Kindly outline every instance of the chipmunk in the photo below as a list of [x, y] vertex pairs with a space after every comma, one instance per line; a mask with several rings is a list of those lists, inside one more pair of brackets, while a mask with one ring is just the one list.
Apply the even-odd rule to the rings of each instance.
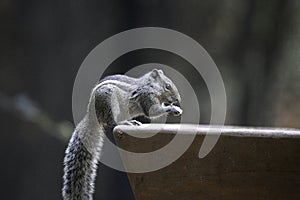
[[92, 196], [94, 191], [94, 183], [96, 175], [97, 165], [100, 158], [103, 144], [103, 137], [106, 130], [111, 130], [119, 124], [138, 125], [142, 123], [132, 119], [138, 116], [144, 116], [151, 119], [164, 115], [171, 114], [177, 116], [182, 115], [182, 110], [180, 107], [181, 98], [177, 89], [173, 82], [165, 75], [162, 70], [154, 69], [139, 78], [134, 78], [123, 75], [117, 75], [109, 76], [101, 80], [93, 89], [91, 93], [86, 115], [76, 127], [67, 147], [64, 160], [64, 170], [62, 195], [64, 200], [93, 200]]

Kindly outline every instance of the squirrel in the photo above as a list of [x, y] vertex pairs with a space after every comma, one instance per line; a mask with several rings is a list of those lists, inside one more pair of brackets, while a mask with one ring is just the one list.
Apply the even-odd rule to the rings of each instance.
[[98, 83], [92, 90], [87, 108], [87, 112], [85, 116], [75, 129], [65, 152], [64, 163], [64, 170], [62, 194], [64, 200], [92, 200], [94, 191], [94, 183], [96, 175], [97, 165], [100, 158], [103, 144], [103, 136], [107, 130], [112, 131], [114, 127], [120, 124], [135, 125], [141, 125], [141, 122], [132, 119], [139, 116], [143, 116], [150, 119], [169, 114], [176, 116], [182, 115], [182, 110], [180, 107], [181, 99], [178, 90], [173, 82], [164, 74], [162, 70], [154, 69], [139, 78], [134, 78], [124, 75], [114, 75], [106, 77], [98, 82]]

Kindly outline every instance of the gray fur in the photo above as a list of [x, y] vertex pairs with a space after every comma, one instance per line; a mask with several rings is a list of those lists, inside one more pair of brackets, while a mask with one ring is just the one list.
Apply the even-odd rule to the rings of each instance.
[[[161, 70], [155, 69], [139, 78], [133, 78], [123, 75], [116, 75], [107, 77], [100, 81], [94, 88], [91, 93], [86, 115], [83, 119], [77, 126], [67, 147], [64, 162], [64, 170], [62, 195], [64, 200], [93, 200], [92, 196], [94, 191], [94, 183], [96, 175], [97, 165], [100, 157], [103, 144], [103, 138], [104, 130], [110, 132], [118, 124], [140, 125], [139, 121], [130, 121], [133, 117], [142, 116], [153, 118], [170, 113], [174, 115], [180, 115], [182, 111], [179, 106], [181, 100], [177, 89], [173, 82], [163, 74]], [[166, 87], [167, 84], [172, 87]]]

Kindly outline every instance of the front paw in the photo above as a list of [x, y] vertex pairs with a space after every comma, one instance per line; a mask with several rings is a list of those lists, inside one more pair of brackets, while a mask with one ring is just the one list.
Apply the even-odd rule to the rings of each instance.
[[124, 125], [137, 126], [141, 126], [142, 124], [142, 123], [136, 120], [127, 120], [125, 121], [119, 122], [118, 125]]
[[166, 106], [164, 105], [163, 105], [167, 113], [169, 113], [175, 116], [180, 116], [182, 114], [183, 110], [179, 107], [171, 104], [171, 105]]

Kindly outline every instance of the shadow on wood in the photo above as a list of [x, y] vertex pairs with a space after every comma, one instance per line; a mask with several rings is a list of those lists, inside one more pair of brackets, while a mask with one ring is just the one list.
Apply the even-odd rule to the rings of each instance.
[[[292, 129], [266, 128], [254, 128], [223, 126], [222, 133], [217, 143], [211, 152], [204, 158], [200, 159], [198, 156], [199, 150], [205, 135], [214, 134], [218, 128], [211, 127], [203, 125], [185, 125], [181, 127], [183, 131], [181, 134], [188, 136], [196, 130], [197, 134], [192, 144], [184, 154], [177, 160], [167, 167], [152, 172], [142, 173], [128, 173], [131, 186], [137, 200], [172, 200], [177, 199], [181, 200], [222, 199], [300, 199], [300, 130]], [[119, 126], [115, 128], [114, 133], [117, 145], [126, 150], [136, 152], [149, 152], [159, 149], [169, 143], [174, 137], [176, 133], [176, 125], [172, 124], [164, 125], [152, 124], [138, 127], [126, 126]], [[125, 168], [129, 167], [138, 162], [138, 160], [133, 160], [121, 154]], [[153, 134], [153, 132], [159, 132], [155, 135], [148, 138], [137, 138], [130, 135], [136, 133], [146, 136]]]

